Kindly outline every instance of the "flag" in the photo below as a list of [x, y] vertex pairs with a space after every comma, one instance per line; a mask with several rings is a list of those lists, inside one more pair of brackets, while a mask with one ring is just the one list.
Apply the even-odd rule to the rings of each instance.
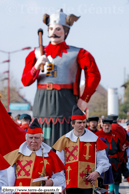
[[21, 144], [25, 141], [25, 136], [26, 132], [17, 125], [9, 115], [0, 100], [0, 170], [2, 170], [9, 167], [10, 166], [7, 162], [3, 157], [5, 155], [12, 151], [13, 151], [19, 148]]

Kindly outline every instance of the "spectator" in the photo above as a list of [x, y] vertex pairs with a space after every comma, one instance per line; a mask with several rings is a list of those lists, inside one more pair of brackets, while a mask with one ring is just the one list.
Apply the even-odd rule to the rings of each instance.
[[31, 116], [27, 114], [22, 114], [21, 116], [20, 114], [19, 120], [21, 120], [21, 124], [20, 127], [26, 131], [28, 130], [31, 120]]

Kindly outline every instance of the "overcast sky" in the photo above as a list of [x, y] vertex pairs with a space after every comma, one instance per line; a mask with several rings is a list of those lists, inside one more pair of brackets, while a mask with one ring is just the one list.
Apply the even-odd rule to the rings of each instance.
[[[78, 16], [81, 16], [79, 20], [72, 26], [68, 37], [66, 41], [67, 44], [79, 47], [84, 48], [90, 52], [94, 57], [101, 73], [101, 84], [105, 89], [112, 88], [118, 88], [119, 94], [121, 95], [123, 90], [119, 87], [123, 84], [129, 73], [129, 0], [82, 0], [78, 1], [72, 0], [55, 0], [57, 1], [49, 0], [46, 1], [42, 0], [10, 0], [0, 0], [0, 50], [7, 51], [11, 52], [29, 46], [33, 49], [10, 54], [10, 61], [11, 74], [17, 81], [20, 87], [22, 86], [21, 77], [25, 62], [25, 59], [29, 52], [34, 49], [34, 47], [38, 46], [38, 41], [37, 30], [42, 27], [44, 31], [43, 39], [44, 45], [48, 44], [49, 40], [47, 36], [47, 27], [43, 24], [42, 19], [44, 13], [50, 14], [56, 11], [57, 9], [62, 8], [67, 15], [72, 13]], [[32, 102], [34, 98], [36, 89], [36, 82], [34, 84], [28, 87], [21, 89], [19, 92]], [[5, 63], [0, 65], [0, 73], [7, 70], [9, 64]], [[3, 61], [8, 59], [8, 55], [0, 52], [0, 63]]]

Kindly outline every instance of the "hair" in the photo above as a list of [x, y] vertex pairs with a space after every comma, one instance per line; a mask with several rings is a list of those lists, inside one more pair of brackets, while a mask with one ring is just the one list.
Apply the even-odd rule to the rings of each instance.
[[[41, 138], [43, 138], [44, 137], [43, 133], [39, 133], [41, 134]], [[27, 137], [28, 133], [26, 133], [25, 138], [27, 141]]]
[[69, 33], [70, 28], [66, 26], [63, 26], [64, 32], [65, 33], [67, 33], [64, 38], [64, 41], [66, 39]]
[[20, 115], [19, 113], [18, 115], [14, 118], [19, 119]]
[[31, 121], [29, 118], [25, 117], [20, 120], [22, 120], [26, 122], [29, 121]]
[[71, 123], [74, 124], [75, 124], [75, 120], [72, 120]]

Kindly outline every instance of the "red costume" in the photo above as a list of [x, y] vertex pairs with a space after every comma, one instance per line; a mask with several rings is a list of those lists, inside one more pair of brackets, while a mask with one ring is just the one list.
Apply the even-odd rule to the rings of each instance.
[[[97, 156], [97, 159], [100, 157], [100, 160], [97, 160], [98, 162], [96, 171], [97, 171], [101, 174], [103, 171], [103, 162], [105, 165], [105, 169], [108, 166], [108, 158], [106, 162], [104, 158], [101, 160], [102, 156], [98, 156], [101, 155], [101, 151], [105, 149], [107, 147], [105, 143], [95, 135], [91, 132], [89, 130], [85, 129], [85, 134], [78, 138], [74, 135], [73, 130], [71, 131], [67, 134], [63, 136], [54, 144], [53, 148], [58, 151], [62, 153], [63, 150], [65, 161], [64, 160], [65, 166], [65, 170], [66, 184], [66, 188], [81, 188], [83, 189], [92, 188], [92, 186], [90, 182], [89, 182], [85, 179], [86, 173], [90, 173], [95, 170], [95, 152], [98, 151], [100, 152]], [[95, 145], [96, 147], [98, 149], [95, 149]], [[106, 165], [107, 162], [107, 166]]]
[[[82, 96], [80, 96], [81, 99], [87, 102], [88, 102], [91, 96], [95, 91], [95, 90], [99, 83], [100, 79], [100, 74], [98, 68], [92, 55], [87, 51], [83, 49], [80, 49], [76, 59], [79, 65], [77, 73], [77, 78], [76, 76], [77, 82], [77, 87], [79, 90], [79, 86], [80, 70], [83, 69], [84, 69], [86, 82], [84, 91]], [[32, 51], [28, 56], [26, 59], [26, 62], [22, 77], [21, 79], [24, 86], [28, 86], [32, 84], [35, 81], [39, 74], [39, 70], [36, 70], [34, 67], [36, 60], [34, 51]], [[50, 56], [53, 58], [55, 58], [57, 56], [63, 57], [62, 56], [63, 53], [67, 53], [67, 51], [69, 48], [69, 46], [64, 42], [61, 43], [57, 45], [52, 45], [50, 42], [49, 44], [46, 48], [45, 46], [45, 52], [46, 56], [52, 55]]]
[[[64, 168], [64, 165], [56, 154], [51, 149], [51, 147], [44, 143], [43, 142], [42, 128], [40, 126], [37, 120], [38, 119], [34, 119], [29, 128], [26, 135], [26, 141], [20, 145], [19, 149], [13, 151], [5, 155], [4, 154], [4, 158], [9, 165], [13, 167], [12, 169], [8, 168], [8, 172], [9, 176], [11, 173], [11, 186], [41, 186], [42, 184], [41, 180], [35, 181], [33, 180], [38, 178], [38, 179], [42, 177], [46, 177], [46, 179], [45, 185], [50, 185], [57, 186], [61, 186], [65, 189], [65, 180], [63, 172]], [[6, 170], [4, 170], [6, 179], [5, 177], [4, 181], [8, 184], [9, 177], [6, 174]], [[50, 180], [47, 179], [48, 177]], [[2, 176], [1, 179], [3, 179]]]
[[[116, 132], [118, 136], [120, 141], [121, 146], [121, 148], [123, 144], [127, 144], [125, 145], [129, 146], [129, 141], [127, 141], [127, 131], [121, 126], [117, 123], [113, 123], [111, 127], [111, 130], [115, 132], [115, 134]], [[122, 164], [123, 159], [126, 163], [126, 158], [124, 158], [124, 151], [121, 151], [119, 154], [119, 158]]]
[[29, 126], [28, 124], [22, 124], [24, 125], [20, 125], [21, 128], [26, 131], [28, 130]]
[[[12, 167], [15, 162], [16, 166], [16, 177], [15, 186], [39, 186], [41, 185], [41, 181], [35, 182], [33, 182], [32, 183], [33, 179], [38, 178], [42, 175], [44, 175], [43, 159], [42, 155], [40, 156], [36, 156], [38, 155], [34, 152], [32, 152], [30, 156], [29, 153], [26, 155], [24, 155], [24, 150], [19, 152], [19, 149], [18, 149], [4, 156], [4, 157]], [[50, 178], [52, 177], [53, 173], [56, 173], [61, 171], [64, 170], [64, 166], [57, 156], [47, 145], [43, 144], [45, 147], [46, 145], [46, 150], [49, 150], [46, 157], [44, 155], [44, 160], [46, 176], [47, 176]], [[24, 147], [27, 144], [23, 143]], [[31, 151], [26, 150], [29, 152]]]
[[[111, 130], [116, 133], [117, 133], [118, 136], [120, 140], [121, 149], [123, 145], [126, 144], [126, 146], [129, 146], [129, 138], [127, 134], [127, 131], [121, 126], [117, 123], [113, 123], [111, 127]], [[118, 155], [121, 166], [121, 172], [125, 178], [127, 178], [128, 183], [129, 181], [129, 171], [126, 165], [127, 159], [127, 155], [126, 150], [124, 151], [118, 152]]]
[[[47, 85], [48, 84], [39, 84], [42, 79], [39, 70], [34, 69], [34, 65], [36, 62], [36, 60], [34, 51], [31, 52], [26, 59], [26, 64], [23, 73], [22, 78], [22, 82], [24, 86], [28, 86], [32, 84], [38, 78], [38, 87], [35, 99], [33, 110], [33, 116], [38, 118], [43, 125], [45, 141], [48, 144], [53, 145], [56, 140], [62, 135], [71, 130], [70, 117], [73, 105], [76, 104], [76, 97], [78, 97], [87, 102], [88, 102], [91, 96], [94, 92], [99, 83], [100, 79], [100, 74], [97, 66], [94, 59], [89, 52], [83, 49], [75, 48], [69, 46], [64, 42], [57, 45], [49, 44], [45, 49], [46, 56], [51, 55], [51, 57], [56, 57], [52, 59], [55, 60], [59, 58], [63, 60], [63, 56], [65, 52], [67, 58], [67, 53], [71, 55], [70, 48], [74, 54], [76, 49], [76, 53], [74, 57], [75, 59], [77, 70], [75, 74], [74, 82], [69, 81], [66, 77], [66, 83], [59, 82], [58, 78], [53, 78], [45, 77], [46, 83], [48, 79], [56, 80], [53, 85], [53, 89], [51, 90], [46, 89]], [[80, 77], [81, 73], [81, 69], [83, 69], [85, 73], [85, 80], [86, 78], [85, 88], [82, 96], [80, 96], [79, 91]], [[57, 77], [60, 70], [60, 63], [57, 69]], [[64, 75], [65, 69], [60, 72], [61, 73], [60, 77]], [[63, 84], [66, 89], [61, 89], [61, 88]], [[46, 133], [51, 135], [48, 137], [45, 136]], [[57, 129], [61, 131], [57, 135]], [[67, 86], [70, 86], [70, 89], [67, 89]], [[47, 87], [51, 87], [51, 85]]]
[[[100, 74], [97, 66], [94, 59], [90, 53], [82, 48], [79, 48], [72, 46], [67, 45], [64, 40], [64, 35], [59, 43], [55, 44], [50, 42], [44, 49], [44, 54], [47, 58], [47, 61], [44, 67], [44, 73], [42, 73], [38, 70], [35, 69], [34, 65], [38, 63], [41, 64], [38, 60], [40, 57], [40, 51], [38, 47], [28, 55], [22, 77], [22, 82], [24, 86], [30, 86], [37, 78], [37, 90], [34, 103], [33, 110], [33, 116], [38, 118], [42, 125], [44, 133], [45, 142], [48, 144], [53, 145], [58, 138], [71, 130], [70, 119], [71, 114], [73, 105], [77, 103], [77, 99], [79, 98], [86, 102], [90, 101], [90, 98], [95, 91], [99, 83], [100, 79]], [[43, 21], [46, 25], [53, 25], [58, 24], [68, 28], [74, 23], [72, 22], [70, 25], [69, 21], [73, 21], [77, 21], [77, 17], [72, 15], [68, 16], [62, 12], [64, 11], [62, 9], [56, 13], [50, 16], [45, 13]], [[81, 70], [83, 69], [85, 73], [85, 87], [82, 96], [80, 96], [79, 86], [80, 84]]]
[[118, 154], [121, 150], [120, 145], [120, 141], [118, 137], [117, 133], [116, 133], [112, 131], [111, 131], [108, 133], [106, 133], [101, 131], [96, 134], [101, 138], [103, 138], [107, 141], [104, 142], [106, 143], [108, 147], [106, 149], [107, 152], [110, 160], [110, 162], [112, 166], [112, 170], [113, 174], [114, 182], [115, 183], [117, 184], [121, 182], [121, 176], [120, 167], [120, 163], [119, 159]]

